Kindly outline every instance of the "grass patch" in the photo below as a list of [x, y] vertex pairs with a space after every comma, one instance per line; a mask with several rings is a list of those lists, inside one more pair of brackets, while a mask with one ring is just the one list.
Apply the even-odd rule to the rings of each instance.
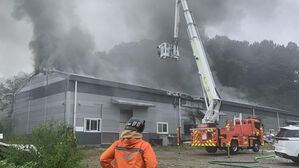
[[264, 146], [262, 146], [263, 150], [274, 150], [275, 148], [272, 144], [268, 144], [266, 142]]
[[196, 150], [200, 150], [203, 148], [193, 147], [189, 145], [184, 144], [180, 146], [153, 146], [154, 151], [164, 151], [175, 152], [179, 150], [181, 151]]
[[83, 145], [79, 146], [79, 147], [81, 154], [82, 152], [82, 157], [84, 158], [88, 158], [92, 156], [99, 156], [111, 145]]

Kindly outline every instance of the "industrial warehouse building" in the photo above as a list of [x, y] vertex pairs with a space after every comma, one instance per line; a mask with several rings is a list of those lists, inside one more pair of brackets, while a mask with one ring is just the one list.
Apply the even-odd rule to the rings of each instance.
[[[14, 111], [12, 117], [13, 123], [13, 133], [30, 134], [33, 128], [50, 120], [63, 121], [75, 128], [75, 134], [79, 144], [109, 144], [119, 138], [119, 134], [123, 129], [126, 122], [130, 117], [136, 117], [146, 120], [146, 127], [144, 131], [144, 139], [151, 142], [164, 142], [162, 143], [174, 142], [177, 131], [177, 126], [182, 125], [181, 134], [188, 135], [190, 126], [194, 124], [194, 119], [190, 118], [189, 113], [199, 111], [205, 109], [204, 100], [184, 94], [177, 93], [140, 86], [104, 80], [92, 77], [55, 71], [51, 71], [32, 76], [15, 94], [14, 107]], [[227, 101], [223, 101], [221, 109], [220, 126], [224, 126], [226, 121], [242, 112], [243, 118], [255, 116], [262, 119], [266, 131], [270, 129], [276, 130], [280, 127], [299, 120], [299, 115], [285, 111], [266, 107], [256, 106]]]

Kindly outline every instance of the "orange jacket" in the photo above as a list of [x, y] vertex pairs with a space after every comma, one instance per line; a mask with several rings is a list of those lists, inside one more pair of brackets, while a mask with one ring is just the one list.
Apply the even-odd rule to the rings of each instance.
[[[124, 138], [126, 139], [116, 141], [101, 155], [100, 159], [100, 163], [103, 168], [156, 168], [158, 164], [156, 160], [156, 157], [154, 152], [150, 144], [147, 142], [139, 138]], [[114, 167], [112, 166], [111, 161], [114, 160]]]

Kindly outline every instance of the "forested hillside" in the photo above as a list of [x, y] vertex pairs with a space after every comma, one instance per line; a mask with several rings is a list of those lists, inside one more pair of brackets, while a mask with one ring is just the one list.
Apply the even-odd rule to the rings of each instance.
[[[204, 46], [209, 57], [211, 66], [215, 76], [219, 81], [217, 87], [221, 89], [220, 93], [224, 99], [232, 96], [232, 100], [238, 100], [237, 94], [243, 95], [240, 99], [262, 105], [274, 107], [292, 111], [299, 111], [299, 85], [298, 81], [299, 61], [299, 53], [298, 46], [294, 43], [290, 42], [287, 46], [275, 44], [271, 41], [264, 40], [264, 41], [251, 44], [246, 41], [239, 41], [231, 40], [224, 36], [216, 36], [215, 38], [209, 39], [203, 36], [204, 42]], [[110, 79], [137, 84], [141, 84], [146, 86], [163, 89], [181, 91], [194, 95], [201, 95], [201, 88], [197, 73], [197, 69], [192, 56], [192, 50], [187, 39], [181, 39], [180, 48], [181, 58], [177, 61], [171, 61], [159, 60], [155, 48], [160, 42], [156, 41], [146, 40], [130, 43], [123, 43], [116, 46], [108, 53], [96, 53], [100, 63], [94, 75]]]
[[215, 36], [215, 38], [207, 40], [205, 46], [209, 55], [213, 61], [213, 69], [216, 73], [218, 78], [222, 85], [236, 88], [247, 94], [248, 99], [261, 104], [272, 106], [288, 110], [299, 111], [299, 85], [298, 81], [299, 77], [298, 75], [299, 67], [299, 53], [298, 46], [294, 43], [291, 42], [286, 46], [276, 44], [271, 41], [263, 41], [259, 43], [255, 43], [251, 44], [245, 41], [237, 41], [231, 40], [226, 37]]

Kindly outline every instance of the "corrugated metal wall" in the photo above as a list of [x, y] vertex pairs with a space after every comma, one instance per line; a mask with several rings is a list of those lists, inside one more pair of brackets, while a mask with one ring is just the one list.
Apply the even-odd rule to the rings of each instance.
[[[163, 95], [164, 92], [150, 89], [146, 93], [146, 88], [138, 87], [135, 91], [133, 85], [114, 84], [113, 86], [106, 85], [107, 82], [103, 85], [96, 83], [88, 83], [84, 80], [78, 82], [76, 127], [84, 128], [84, 118], [101, 118], [101, 133], [90, 133], [79, 131], [76, 134], [80, 143], [84, 144], [105, 143], [110, 143], [119, 137], [120, 125], [120, 110], [128, 108], [133, 111], [133, 116], [146, 120], [145, 134], [147, 138], [158, 138], [157, 131], [157, 122], [168, 122], [168, 134], [176, 134], [176, 128], [178, 125], [178, 106], [173, 104], [175, 102], [175, 98], [166, 94]], [[75, 85], [73, 80], [69, 80], [67, 75], [63, 75], [56, 73], [52, 73], [48, 75], [39, 74], [34, 77], [16, 94], [13, 117], [13, 131], [16, 133], [31, 133], [33, 128], [52, 119], [61, 121], [65, 121], [72, 126], [74, 117], [74, 90]], [[243, 118], [252, 117], [254, 106], [247, 105], [243, 105], [236, 103], [225, 102], [222, 106], [222, 111], [225, 115], [220, 116], [220, 126], [224, 127], [226, 120], [232, 120], [234, 115], [243, 114]], [[271, 129], [278, 129], [277, 113], [265, 108], [260, 108], [255, 110], [255, 115], [262, 118], [266, 130]], [[120, 98], [127, 101], [140, 102], [155, 105], [152, 107], [140, 107], [132, 105], [123, 105], [112, 103], [112, 98]], [[294, 114], [290, 115], [282, 112], [279, 116], [280, 125], [284, 126], [286, 120], [299, 120], [299, 115]], [[189, 106], [193, 108], [203, 108], [203, 103], [188, 101], [184, 100], [185, 106]], [[182, 117], [185, 121], [184, 124], [189, 124], [184, 110], [182, 110]]]
[[[123, 105], [112, 104], [111, 99], [116, 97], [97, 95], [82, 93], [78, 93], [78, 102], [76, 126], [79, 127], [84, 127], [84, 118], [102, 118], [101, 129], [102, 133], [107, 133], [106, 136], [115, 136], [115, 134], [119, 134], [120, 120], [120, 113]], [[133, 111], [133, 117], [135, 117], [146, 120], [146, 126], [144, 132], [147, 133], [157, 133], [157, 122], [168, 122], [169, 130], [169, 134], [176, 134], [176, 128], [178, 124], [178, 116], [177, 111], [172, 104], [160, 103], [156, 102], [142, 101], [142, 102], [154, 104], [156, 107], [146, 107], [126, 106], [126, 108], [131, 108]], [[111, 138], [105, 137], [101, 138], [103, 143], [110, 143]], [[125, 99], [131, 101], [136, 101], [136, 99]], [[84, 133], [87, 134], [97, 134], [95, 133]], [[141, 102], [140, 100], [137, 101]]]
[[12, 117], [13, 123], [13, 131], [16, 133], [23, 133], [30, 134], [33, 128], [52, 119], [54, 120], [63, 121], [65, 120], [65, 88], [64, 88], [66, 81], [61, 77], [54, 74], [49, 74], [48, 76], [39, 74], [35, 76], [22, 88], [16, 93], [15, 98], [14, 111]]

